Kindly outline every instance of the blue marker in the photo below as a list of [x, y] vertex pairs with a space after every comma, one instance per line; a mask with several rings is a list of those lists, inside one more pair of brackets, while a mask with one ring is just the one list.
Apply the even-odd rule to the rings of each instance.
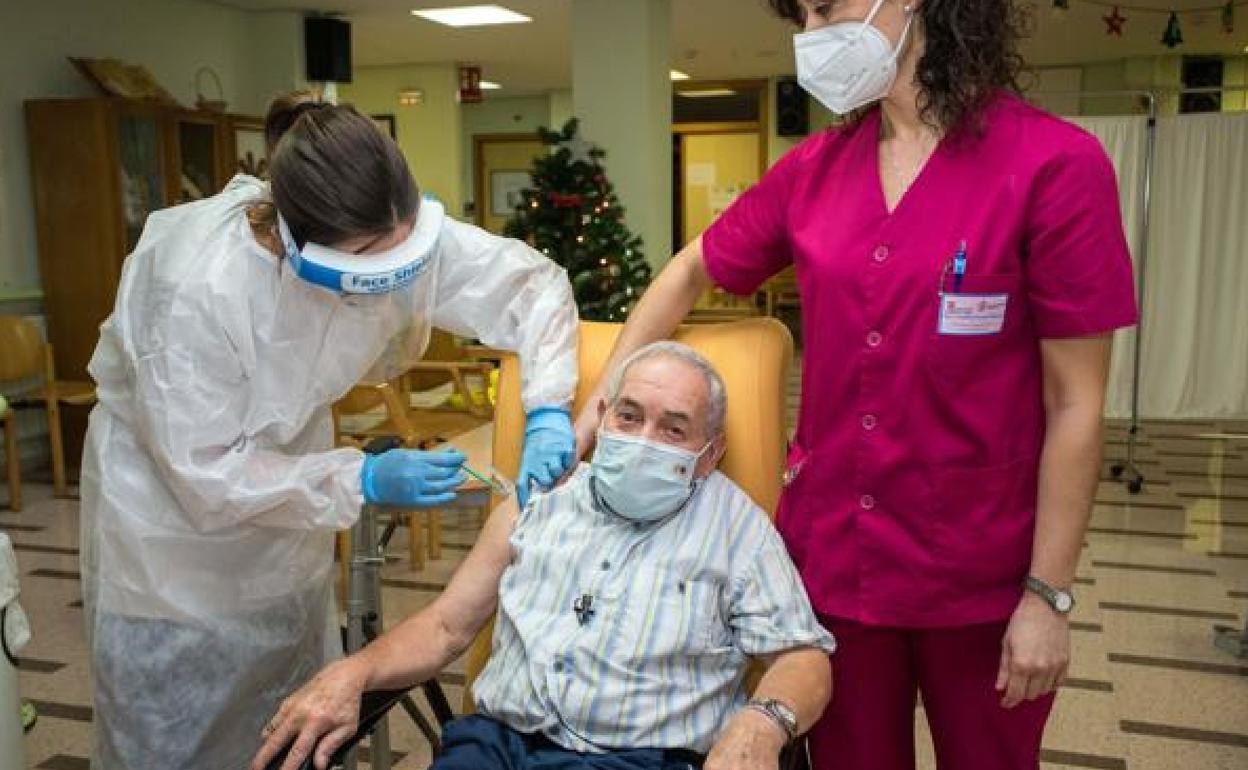
[[954, 259], [953, 271], [954, 273], [954, 293], [958, 292], [966, 271], [967, 247], [966, 241], [962, 239]]

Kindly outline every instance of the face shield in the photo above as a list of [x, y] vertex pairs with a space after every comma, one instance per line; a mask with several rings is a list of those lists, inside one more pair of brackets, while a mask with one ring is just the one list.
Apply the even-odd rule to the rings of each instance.
[[371, 295], [391, 293], [411, 285], [427, 266], [441, 229], [444, 210], [442, 204], [426, 199], [421, 205], [416, 222], [407, 238], [401, 243], [385, 251], [371, 254], [357, 254], [341, 251], [325, 245], [310, 242], [299, 248], [283, 216], [278, 216], [279, 232], [285, 253], [295, 274], [309, 283], [346, 295]]

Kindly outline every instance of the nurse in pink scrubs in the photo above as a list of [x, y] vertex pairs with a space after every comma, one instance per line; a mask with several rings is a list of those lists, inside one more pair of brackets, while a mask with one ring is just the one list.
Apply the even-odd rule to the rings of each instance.
[[[783, 268], [794, 265], [800, 287], [805, 346], [801, 411], [778, 522], [816, 608], [838, 641], [834, 701], [810, 739], [816, 770], [908, 770], [914, 766], [914, 710], [920, 694], [942, 770], [1036, 768], [1044, 725], [1069, 664], [1072, 585], [1099, 472], [1103, 402], [1112, 332], [1137, 320], [1131, 265], [1120, 219], [1114, 172], [1096, 138], [1017, 97], [1019, 6], [1006, 0], [770, 0], [777, 13], [805, 27], [795, 40], [799, 81], [818, 101], [850, 118], [844, 126], [815, 135], [790, 153], [664, 269], [630, 317], [612, 360], [670, 332], [713, 284], [746, 296]], [[592, 403], [578, 422], [580, 445], [587, 449], [598, 421]]]

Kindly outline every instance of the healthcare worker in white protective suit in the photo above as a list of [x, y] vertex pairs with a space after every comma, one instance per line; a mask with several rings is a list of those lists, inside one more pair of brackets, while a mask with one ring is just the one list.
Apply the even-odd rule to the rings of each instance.
[[96, 736], [92, 766], [98, 770], [232, 770], [248, 766], [266, 721], [283, 699], [341, 651], [333, 592], [333, 532], [351, 526], [365, 502], [411, 508], [446, 505], [463, 479], [460, 453], [396, 450], [374, 457], [333, 445], [330, 405], [363, 378], [395, 374], [424, 350], [431, 325], [519, 353], [528, 420], [519, 489], [551, 486], [572, 460], [575, 442], [567, 412], [575, 389], [577, 317], [569, 283], [562, 269], [521, 243], [454, 221], [434, 201], [422, 201], [398, 147], [357, 111], [293, 96], [277, 101], [268, 115], [271, 185], [240, 175], [213, 198], [154, 213], [124, 267], [116, 304], [90, 365], [101, 401], [91, 416], [82, 476], [82, 556], [88, 634], [94, 667]]

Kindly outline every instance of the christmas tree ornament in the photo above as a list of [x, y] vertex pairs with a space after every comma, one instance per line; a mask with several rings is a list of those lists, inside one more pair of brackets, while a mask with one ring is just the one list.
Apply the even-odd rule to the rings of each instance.
[[1123, 28], [1127, 18], [1120, 13], [1119, 6], [1115, 5], [1112, 10], [1111, 14], [1101, 17], [1106, 25], [1106, 34], [1122, 37], [1123, 33]]
[[1173, 49], [1184, 42], [1180, 25], [1178, 14], [1172, 10], [1169, 15], [1169, 19], [1162, 37], [1161, 42], [1169, 48]]

